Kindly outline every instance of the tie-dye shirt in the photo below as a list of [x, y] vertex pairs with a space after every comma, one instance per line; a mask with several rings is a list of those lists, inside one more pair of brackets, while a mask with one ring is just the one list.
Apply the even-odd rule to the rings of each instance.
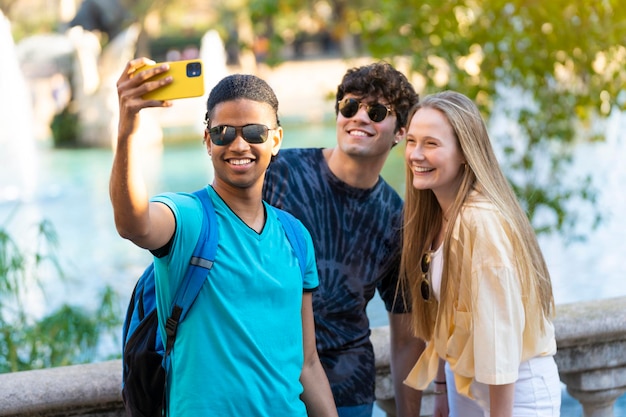
[[313, 296], [313, 301], [318, 351], [329, 380], [337, 406], [350, 406], [375, 402], [375, 363], [366, 308], [377, 289], [389, 312], [406, 313], [402, 296], [397, 293], [398, 275], [401, 245], [402, 200], [395, 190], [381, 178], [374, 187], [367, 189], [354, 188], [340, 180], [330, 171], [321, 149], [283, 149], [270, 165], [265, 181], [264, 200], [291, 213], [303, 222], [312, 235], [316, 255], [320, 286]]

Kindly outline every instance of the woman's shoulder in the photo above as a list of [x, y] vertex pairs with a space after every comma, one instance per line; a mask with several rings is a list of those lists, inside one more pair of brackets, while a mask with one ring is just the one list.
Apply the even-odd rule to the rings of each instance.
[[491, 259], [490, 263], [500, 265], [507, 264], [506, 260], [511, 258], [513, 252], [512, 241], [513, 231], [495, 204], [479, 193], [471, 197], [463, 207], [460, 217], [453, 232], [453, 240], [460, 244], [467, 245], [474, 251], [480, 251], [486, 263], [487, 258]]
[[498, 212], [496, 205], [478, 190], [472, 190], [463, 204], [461, 215], [462, 217], [467, 218], [490, 216]]
[[496, 205], [478, 190], [472, 191], [463, 205], [460, 216], [459, 226], [469, 229], [474, 233], [483, 234], [493, 232], [501, 232], [506, 223], [504, 218]]

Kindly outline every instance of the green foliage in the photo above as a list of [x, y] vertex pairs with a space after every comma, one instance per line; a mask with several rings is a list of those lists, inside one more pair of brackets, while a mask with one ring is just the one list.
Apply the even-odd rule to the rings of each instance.
[[[502, 152], [501, 164], [539, 233], [559, 232], [572, 239], [581, 238], [580, 211], [595, 208], [596, 191], [589, 177], [573, 178], [567, 169], [571, 167], [574, 146], [582, 142], [605, 140], [596, 127], [612, 112], [626, 109], [626, 11], [617, 0], [556, 0], [547, 2], [522, 0], [399, 0], [384, 2], [332, 0], [327, 3], [333, 11], [329, 16], [322, 16], [319, 2], [304, 0], [250, 0], [256, 20], [272, 19], [279, 40], [305, 16], [312, 20], [324, 18], [326, 26], [338, 41], [356, 35], [374, 58], [385, 59], [405, 68], [404, 62], [409, 59], [408, 74], [422, 94], [449, 89], [460, 91], [476, 101], [488, 121], [503, 115], [508, 119], [503, 128], [491, 131], [493, 141]], [[602, 218], [596, 213], [588, 226], [595, 227]], [[343, 50], [344, 56], [350, 56], [350, 51]]]
[[[626, 9], [616, 0], [556, 0], [548, 2], [521, 0], [398, 0], [387, 2], [328, 0], [332, 14], [322, 17], [320, 3], [303, 0], [249, 0], [257, 22], [271, 17], [278, 37], [289, 32], [285, 27], [296, 27], [305, 15], [310, 20], [322, 19], [337, 41], [357, 35], [372, 56], [399, 64], [409, 58], [409, 74], [422, 94], [449, 89], [460, 91], [476, 101], [488, 121], [495, 116], [507, 116], [507, 129], [491, 132], [493, 141], [502, 152], [501, 164], [539, 233], [559, 232], [572, 239], [580, 237], [579, 211], [589, 208], [594, 212], [596, 193], [588, 176], [574, 179], [568, 173], [575, 144], [605, 139], [597, 127], [613, 111], [626, 110]], [[589, 227], [596, 226], [602, 217], [596, 211]]]
[[[363, 12], [367, 29], [363, 33], [367, 45], [375, 56], [409, 56], [413, 73], [422, 74], [423, 94], [453, 88], [475, 99], [488, 119], [498, 113], [505, 116], [516, 127], [497, 132], [492, 130], [492, 139], [504, 152], [503, 166], [539, 233], [558, 231], [572, 238], [577, 238], [578, 211], [585, 203], [594, 208], [596, 194], [588, 177], [568, 181], [567, 169], [571, 164], [574, 147], [577, 143], [602, 139], [593, 128], [612, 112], [626, 109], [626, 101], [622, 90], [626, 82], [626, 12], [616, 0], [598, 2], [594, 0], [540, 2], [523, 0], [419, 0], [402, 0], [383, 5], [379, 15]], [[597, 225], [601, 215], [596, 212], [591, 227]]]
[[21, 248], [13, 237], [5, 229], [0, 227], [0, 373], [66, 365], [93, 361], [97, 354], [97, 349], [103, 335], [110, 334], [113, 329], [118, 329], [120, 324], [119, 313], [115, 307], [117, 303], [116, 296], [112, 289], [107, 287], [104, 291], [97, 311], [93, 312], [65, 304], [41, 318], [37, 319], [30, 314], [25, 305], [24, 298], [29, 295], [33, 285], [44, 290], [42, 280], [45, 274], [52, 275], [62, 281], [64, 277], [55, 252], [58, 243], [57, 236], [51, 224], [45, 220], [38, 225], [33, 253]]

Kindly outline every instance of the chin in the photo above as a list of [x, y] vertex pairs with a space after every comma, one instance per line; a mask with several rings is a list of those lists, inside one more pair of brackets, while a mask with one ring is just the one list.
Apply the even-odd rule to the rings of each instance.
[[429, 189], [432, 188], [426, 185], [421, 183], [417, 184], [414, 181], [412, 184], [413, 188], [417, 190], [424, 191]]

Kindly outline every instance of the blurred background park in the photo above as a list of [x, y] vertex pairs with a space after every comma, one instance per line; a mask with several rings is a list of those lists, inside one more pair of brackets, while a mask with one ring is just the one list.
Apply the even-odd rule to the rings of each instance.
[[[279, 95], [281, 119], [285, 128], [285, 146], [331, 146], [334, 142], [334, 92], [346, 68], [384, 58], [405, 72], [421, 95], [445, 89], [458, 90], [477, 101], [487, 120], [502, 165], [536, 229], [553, 277], [557, 304], [626, 295], [624, 255], [626, 166], [622, 160], [626, 150], [626, 8], [617, 0], [553, 0], [549, 2], [522, 0], [333, 0], [202, 0], [0, 0], [0, 89], [3, 98], [0, 107], [0, 373], [119, 358], [119, 333], [125, 307], [137, 277], [150, 260], [147, 254], [116, 236], [107, 190], [115, 133], [117, 102], [115, 82], [128, 58], [146, 56], [158, 61], [199, 57], [204, 61], [206, 84], [205, 98], [178, 101], [171, 110], [142, 114], [146, 167], [151, 192], [192, 191], [212, 180], [211, 166], [200, 141], [206, 93], [219, 78], [233, 72], [255, 73], [267, 79]], [[403, 195], [404, 172], [401, 145], [392, 153], [382, 175]], [[372, 325], [386, 325], [386, 314], [376, 299], [371, 308]]]

